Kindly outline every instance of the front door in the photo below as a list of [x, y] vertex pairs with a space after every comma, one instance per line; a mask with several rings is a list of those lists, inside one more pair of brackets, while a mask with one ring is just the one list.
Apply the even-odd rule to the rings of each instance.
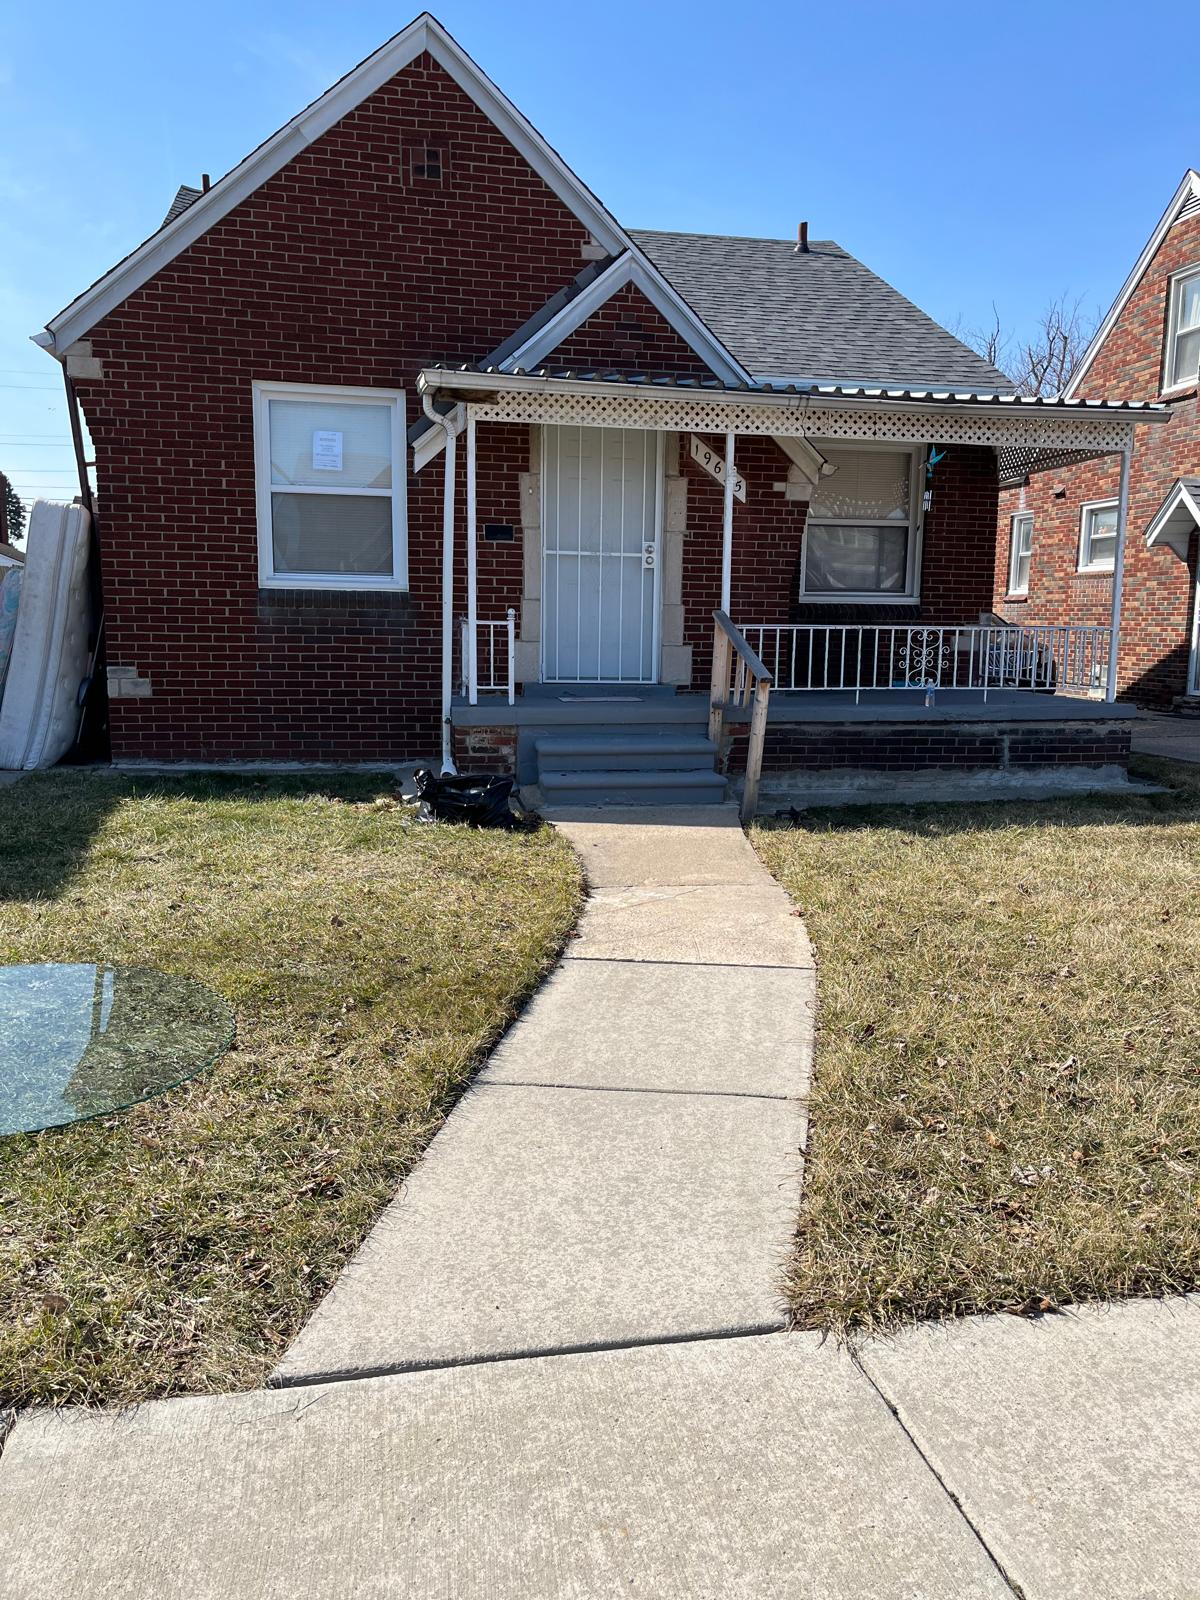
[[544, 430], [542, 458], [542, 513], [544, 548], [542, 582], [543, 680], [569, 682], [655, 682], [658, 676], [659, 554], [662, 472], [661, 433], [616, 428], [547, 426]]

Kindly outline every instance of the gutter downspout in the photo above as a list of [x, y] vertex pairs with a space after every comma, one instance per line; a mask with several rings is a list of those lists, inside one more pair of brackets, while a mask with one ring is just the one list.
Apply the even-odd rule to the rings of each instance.
[[445, 467], [443, 513], [442, 614], [442, 775], [452, 775], [457, 772], [453, 759], [451, 713], [453, 683], [454, 526], [454, 509], [456, 450], [456, 436], [450, 420], [434, 408], [432, 394], [426, 390], [422, 398], [423, 409], [427, 418], [442, 429], [445, 437]]
[[1116, 546], [1114, 562], [1108, 671], [1105, 695], [1105, 700], [1111, 704], [1117, 698], [1119, 636], [1122, 612], [1123, 583], [1132, 450], [1133, 446], [1131, 437], [1122, 448]]

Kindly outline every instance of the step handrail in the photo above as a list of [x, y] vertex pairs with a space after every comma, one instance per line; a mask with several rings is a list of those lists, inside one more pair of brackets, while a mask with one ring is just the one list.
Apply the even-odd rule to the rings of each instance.
[[755, 814], [760, 784], [770, 691], [774, 681], [771, 673], [724, 611], [713, 610], [714, 629], [713, 657], [709, 723], [709, 737], [717, 749], [718, 761], [727, 756], [726, 718], [729, 711], [743, 709], [752, 703], [745, 778], [739, 812], [742, 822], [750, 821]]

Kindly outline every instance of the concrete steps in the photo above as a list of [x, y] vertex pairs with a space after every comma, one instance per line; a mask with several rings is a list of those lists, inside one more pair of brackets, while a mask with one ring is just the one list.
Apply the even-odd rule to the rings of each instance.
[[544, 735], [535, 740], [539, 787], [547, 804], [586, 805], [685, 805], [722, 803], [726, 793], [725, 779], [714, 771], [714, 747], [702, 733], [678, 729], [580, 732]]

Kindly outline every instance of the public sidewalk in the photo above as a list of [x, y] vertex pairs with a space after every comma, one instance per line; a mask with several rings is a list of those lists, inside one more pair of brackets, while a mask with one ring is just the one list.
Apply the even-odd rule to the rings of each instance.
[[120, 1414], [73, 1411], [20, 1419], [0, 1460], [0, 1588], [7, 1600], [76, 1593], [94, 1600], [425, 1600], [573, 1600], [632, 1595], [654, 1600], [934, 1600], [1195, 1595], [1200, 1559], [1200, 1302], [1144, 1303], [1029, 1321], [999, 1316], [923, 1330], [852, 1353], [816, 1336], [786, 1333], [778, 1283], [796, 1215], [812, 1037], [813, 963], [800, 918], [747, 845], [731, 809], [576, 813], [560, 822], [583, 856], [592, 893], [571, 950], [491, 1060], [263, 1392], [159, 1402]]

